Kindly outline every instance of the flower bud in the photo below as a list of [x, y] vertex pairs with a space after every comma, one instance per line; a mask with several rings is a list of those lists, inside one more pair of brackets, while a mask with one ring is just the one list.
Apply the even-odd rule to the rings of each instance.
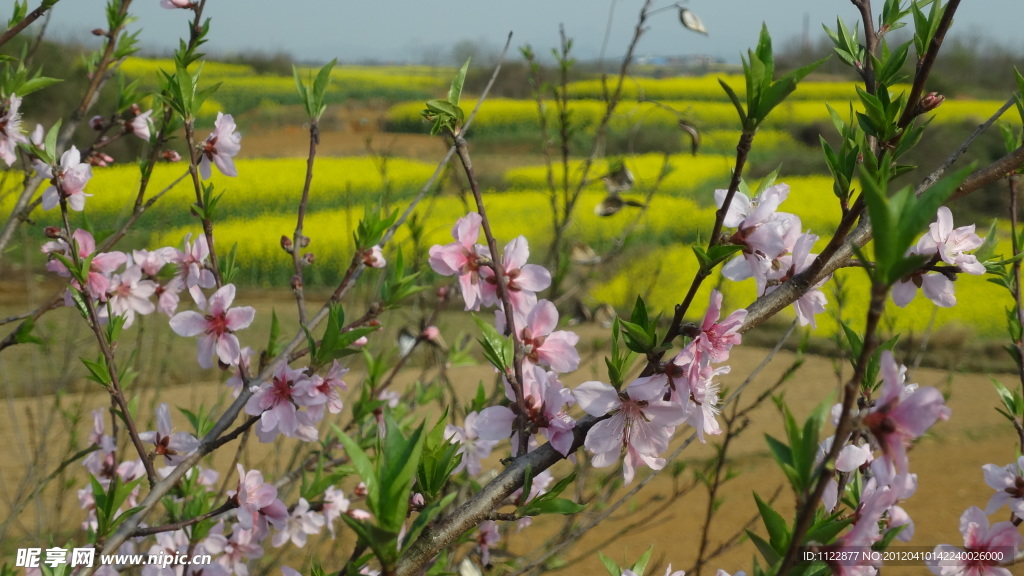
[[95, 115], [90, 119], [89, 124], [90, 128], [96, 131], [100, 131], [104, 129], [106, 124], [105, 118], [99, 115]]
[[280, 245], [284, 251], [290, 254], [293, 252], [293, 244], [292, 240], [285, 235], [281, 235]]
[[386, 261], [379, 246], [375, 246], [363, 252], [363, 261], [366, 266], [377, 268], [382, 268], [386, 265]]
[[936, 92], [930, 92], [921, 98], [919, 105], [922, 113], [930, 111], [941, 105], [945, 98], [940, 94]]
[[314, 254], [310, 252], [308, 252], [304, 254], [302, 260], [305, 265], [312, 265], [314, 262]]
[[141, 114], [141, 110], [138, 104], [137, 103], [133, 103], [130, 108], [131, 113], [134, 118], [134, 116], [138, 116]]
[[446, 300], [450, 294], [450, 290], [448, 286], [442, 286], [438, 288], [436, 294], [438, 299], [442, 301]]
[[439, 329], [435, 326], [427, 326], [422, 332], [422, 338], [429, 341], [436, 341], [440, 334]]
[[306, 236], [302, 235], [299, 241], [300, 245], [300, 247], [305, 248], [309, 246], [310, 242], [310, 238]]
[[291, 281], [291, 288], [296, 291], [303, 289], [303, 281], [300, 275], [297, 274], [292, 276]]
[[368, 340], [366, 336], [362, 336], [351, 344], [351, 346], [356, 348], [360, 348], [364, 346], [368, 343]]
[[161, 154], [164, 159], [170, 162], [177, 162], [181, 160], [181, 156], [177, 151], [173, 150], [164, 150]]
[[96, 28], [91, 31], [92, 35], [100, 37], [108, 35], [107, 31], [100, 28]]
[[49, 238], [56, 239], [62, 237], [61, 229], [56, 226], [48, 226], [44, 228], [44, 234]]
[[360, 482], [356, 487], [354, 491], [354, 495], [358, 497], [364, 497], [368, 495], [368, 490], [365, 482]]

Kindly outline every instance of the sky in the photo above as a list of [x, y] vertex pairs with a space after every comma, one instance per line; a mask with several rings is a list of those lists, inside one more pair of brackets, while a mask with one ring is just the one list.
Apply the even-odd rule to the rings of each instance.
[[[558, 27], [561, 22], [574, 42], [574, 54], [583, 60], [599, 57], [610, 11], [612, 23], [606, 57], [621, 57], [633, 32], [642, 0], [292, 0], [208, 0], [205, 15], [212, 17], [212, 32], [205, 51], [212, 55], [285, 52], [304, 62], [321, 63], [337, 57], [341, 63], [369, 60], [453, 65], [451, 47], [462, 39], [498, 50], [511, 30], [513, 48], [530, 43], [538, 53], [547, 54], [558, 42]], [[812, 43], [824, 38], [823, 23], [834, 27], [838, 15], [852, 26], [859, 14], [848, 0], [688, 0], [683, 4], [702, 19], [710, 35], [704, 36], [687, 31], [678, 22], [676, 9], [666, 10], [652, 16], [637, 51], [637, 56], [709, 55], [734, 64], [756, 41], [762, 22], [766, 23], [778, 47], [801, 38], [806, 28]], [[997, 42], [1024, 55], [1024, 35], [1019, 34], [1024, 17], [1024, 0], [964, 0], [958, 11], [953, 29], [960, 37]], [[139, 18], [134, 27], [142, 29], [141, 44], [148, 53], [169, 53], [186, 32], [190, 11], [160, 9], [158, 0], [135, 0], [131, 11]], [[50, 31], [51, 38], [98, 42], [88, 31], [105, 25], [101, 0], [64, 0], [55, 6]], [[0, 15], [9, 14], [13, 0], [0, 0]], [[672, 6], [666, 0], [654, 6]]]

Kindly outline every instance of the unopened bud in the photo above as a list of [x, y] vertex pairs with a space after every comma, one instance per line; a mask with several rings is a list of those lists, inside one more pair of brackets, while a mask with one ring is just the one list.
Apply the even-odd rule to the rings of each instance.
[[368, 340], [366, 336], [362, 336], [351, 344], [351, 346], [356, 348], [360, 348], [364, 346], [368, 343]]
[[56, 226], [48, 226], [44, 228], [44, 234], [49, 238], [56, 239], [62, 237], [61, 229]]
[[170, 162], [177, 162], [181, 160], [181, 156], [177, 151], [173, 150], [164, 150], [161, 154], [164, 159]]
[[946, 99], [942, 95], [936, 92], [930, 92], [921, 98], [919, 105], [922, 113], [930, 111], [938, 107]]
[[297, 291], [303, 289], [303, 281], [300, 275], [297, 274], [292, 276], [291, 281], [291, 288]]
[[281, 236], [280, 244], [283, 250], [290, 254], [293, 252], [293, 244], [292, 240], [285, 235]]
[[309, 246], [310, 244], [310, 238], [306, 236], [302, 235], [300, 239], [300, 247], [305, 248]]
[[371, 327], [380, 327], [380, 321], [375, 318], [373, 318], [368, 321], [367, 320], [367, 325]]
[[141, 110], [138, 104], [137, 103], [133, 103], [130, 108], [130, 110], [133, 116], [137, 116], [141, 114]]
[[366, 266], [377, 268], [382, 268], [386, 265], [386, 261], [379, 246], [375, 246], [363, 252], [363, 261]]
[[450, 294], [450, 290], [448, 286], [442, 286], [438, 288], [438, 289], [436, 294], [439, 300], [446, 300]]
[[440, 334], [439, 329], [435, 326], [427, 326], [422, 332], [422, 336], [425, 340], [432, 341], [436, 341]]
[[90, 128], [96, 131], [100, 131], [104, 129], [106, 124], [105, 118], [99, 115], [91, 117], [89, 124]]
[[306, 266], [311, 265], [314, 263], [314, 254], [310, 252], [304, 253], [303, 256], [302, 260]]
[[107, 31], [100, 28], [96, 28], [91, 31], [91, 33], [95, 36], [106, 36], [108, 35]]
[[365, 482], [360, 482], [356, 487], [354, 491], [355, 496], [364, 497], [368, 495], [368, 490]]

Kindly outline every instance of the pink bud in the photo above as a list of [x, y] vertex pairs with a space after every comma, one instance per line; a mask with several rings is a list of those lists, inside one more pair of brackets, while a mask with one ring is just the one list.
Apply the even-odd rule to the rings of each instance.
[[935, 92], [930, 92], [920, 99], [920, 108], [923, 113], [937, 108], [946, 99], [942, 95]]
[[291, 288], [294, 290], [303, 290], [303, 281], [300, 275], [293, 275], [291, 279]]
[[450, 290], [448, 286], [442, 286], [438, 288], [438, 289], [436, 294], [439, 300], [446, 300], [450, 294]]
[[303, 256], [303, 261], [305, 265], [312, 265], [314, 262], [314, 254], [312, 253], [305, 253]]
[[56, 239], [62, 237], [61, 228], [54, 226], [48, 226], [44, 228], [44, 234], [49, 238]]
[[368, 490], [365, 482], [360, 482], [354, 490], [354, 495], [358, 497], [364, 497], [368, 495]]
[[164, 159], [170, 162], [177, 162], [181, 160], [181, 156], [177, 151], [173, 150], [164, 150], [161, 154]]
[[429, 326], [424, 329], [422, 333], [422, 337], [426, 340], [430, 341], [434, 341], [438, 338], [440, 334], [439, 329], [435, 326]]
[[138, 104], [137, 103], [133, 103], [130, 108], [130, 110], [133, 116], [137, 116], [141, 114], [141, 110]]
[[359, 348], [365, 346], [368, 342], [368, 340], [366, 336], [362, 336], [351, 344], [352, 347]]
[[90, 128], [96, 131], [100, 131], [103, 130], [106, 124], [104, 117], [97, 115], [90, 118], [89, 124]]
[[293, 244], [292, 240], [285, 235], [281, 236], [280, 244], [283, 250], [289, 254], [293, 252]]

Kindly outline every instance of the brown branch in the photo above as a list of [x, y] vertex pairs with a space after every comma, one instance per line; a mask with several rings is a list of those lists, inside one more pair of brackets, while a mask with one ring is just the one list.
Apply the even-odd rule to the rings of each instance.
[[22, 20], [12, 27], [6, 30], [0, 37], [0, 46], [8, 42], [39, 18], [48, 12], [59, 0], [49, 0], [44, 2], [37, 8], [25, 16]]
[[897, 124], [899, 128], [906, 128], [914, 118], [922, 112], [918, 104], [935, 60], [939, 52], [946, 33], [951, 25], [960, 0], [949, 0], [945, 7], [944, 12], [937, 29], [924, 55], [919, 55], [914, 81], [906, 101], [906, 106]]
[[177, 522], [156, 526], [138, 528], [133, 532], [132, 537], [142, 537], [179, 530], [199, 523], [203, 521], [228, 512], [237, 508], [240, 505], [236, 499], [230, 499], [219, 507], [204, 514], [188, 519]]
[[317, 118], [310, 118], [310, 140], [305, 179], [298, 210], [296, 226], [293, 236], [291, 250], [294, 272], [292, 287], [298, 309], [300, 324], [305, 326], [306, 318], [302, 270], [306, 264], [301, 255], [302, 249], [308, 245], [308, 239], [303, 234], [303, 226], [313, 174], [313, 167], [320, 136]]

